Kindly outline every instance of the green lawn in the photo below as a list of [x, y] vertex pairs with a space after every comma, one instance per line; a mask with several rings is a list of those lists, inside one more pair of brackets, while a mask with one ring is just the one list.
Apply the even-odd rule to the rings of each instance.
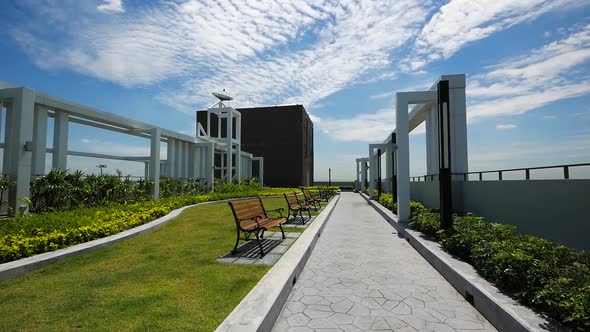
[[[0, 330], [129, 330], [189, 330], [210, 331], [215, 329], [268, 270], [267, 266], [238, 265], [217, 263], [215, 259], [232, 249], [235, 239], [235, 224], [227, 202], [196, 207], [186, 211], [176, 219], [155, 230], [106, 248], [57, 262], [16, 279], [0, 283]], [[264, 203], [267, 209], [286, 207], [284, 198], [265, 198]]]

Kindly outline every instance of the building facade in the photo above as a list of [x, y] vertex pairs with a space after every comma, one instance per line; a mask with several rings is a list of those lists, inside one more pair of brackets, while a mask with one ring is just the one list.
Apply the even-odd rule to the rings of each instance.
[[[241, 143], [242, 149], [250, 152], [255, 155], [264, 156], [264, 184], [268, 186], [279, 187], [309, 186], [314, 184], [314, 145], [313, 124], [303, 105], [290, 105], [285, 106], [260, 107], [235, 109], [241, 113], [241, 124], [242, 128]], [[199, 112], [196, 120], [206, 129], [206, 115]], [[218, 125], [215, 121], [210, 123], [212, 135], [218, 130]], [[252, 174], [258, 174], [257, 165], [253, 164]], [[225, 127], [222, 121], [221, 130]]]

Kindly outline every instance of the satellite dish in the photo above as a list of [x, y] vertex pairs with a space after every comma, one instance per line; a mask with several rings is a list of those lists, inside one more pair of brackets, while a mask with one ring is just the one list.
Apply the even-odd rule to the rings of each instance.
[[229, 96], [222, 93], [216, 92], [212, 92], [212, 95], [219, 99], [221, 101], [228, 101], [233, 100], [233, 98]]

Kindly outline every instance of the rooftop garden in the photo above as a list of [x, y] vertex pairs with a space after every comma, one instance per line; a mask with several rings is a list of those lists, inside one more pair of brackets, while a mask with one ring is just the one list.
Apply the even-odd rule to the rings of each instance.
[[[440, 228], [440, 215], [438, 211], [426, 208], [417, 202], [411, 202], [410, 227], [424, 234], [427, 238], [440, 243], [443, 249], [457, 258], [471, 264], [481, 276], [493, 284], [501, 291], [523, 304], [550, 318], [554, 319], [575, 330], [584, 331], [590, 330], [590, 254], [580, 251], [540, 238], [519, 234], [513, 226], [489, 222], [482, 218], [471, 214], [453, 217], [453, 227], [447, 231]], [[397, 207], [391, 194], [381, 194], [377, 198], [380, 204], [395, 212]]]

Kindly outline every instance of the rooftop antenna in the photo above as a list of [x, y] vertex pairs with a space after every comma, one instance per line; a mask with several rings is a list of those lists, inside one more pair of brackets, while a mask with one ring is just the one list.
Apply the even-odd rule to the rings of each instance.
[[223, 102], [226, 101], [230, 101], [234, 99], [232, 97], [225, 94], [225, 89], [223, 89], [223, 93], [217, 92], [212, 92], [212, 95], [216, 97], [219, 101], [218, 103], [217, 103], [220, 108], [224, 106]]

